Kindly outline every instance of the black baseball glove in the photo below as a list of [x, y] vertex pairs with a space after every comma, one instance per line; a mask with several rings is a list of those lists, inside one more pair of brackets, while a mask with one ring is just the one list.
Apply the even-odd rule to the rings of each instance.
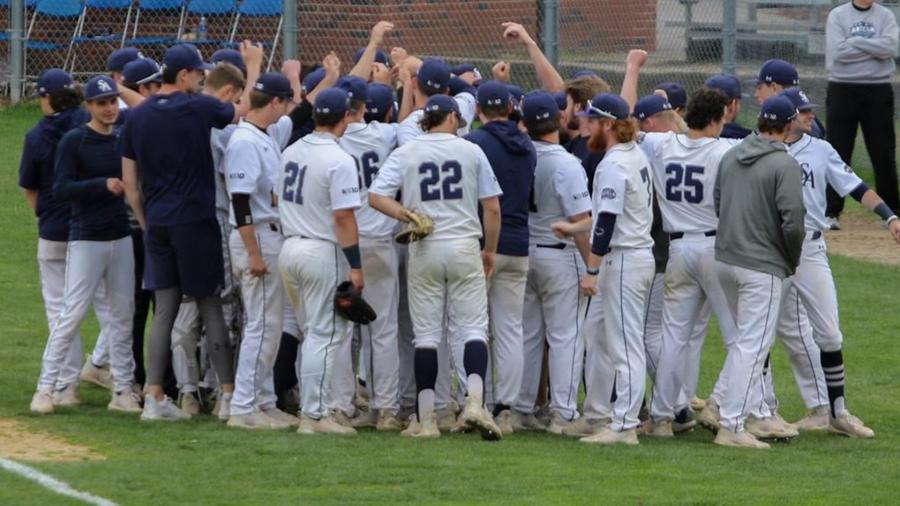
[[337, 288], [334, 301], [336, 312], [344, 318], [357, 323], [364, 324], [368, 324], [376, 319], [377, 315], [370, 305], [363, 299], [360, 292], [354, 288], [350, 281], [343, 281]]

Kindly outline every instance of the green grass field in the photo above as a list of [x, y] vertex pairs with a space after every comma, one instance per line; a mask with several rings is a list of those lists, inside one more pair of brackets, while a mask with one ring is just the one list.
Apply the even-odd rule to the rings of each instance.
[[[364, 432], [355, 438], [303, 437], [293, 433], [253, 433], [231, 430], [208, 416], [180, 424], [141, 424], [136, 417], [107, 412], [108, 392], [83, 386], [84, 405], [44, 417], [30, 415], [28, 405], [35, 386], [47, 333], [35, 261], [36, 227], [17, 186], [17, 169], [23, 133], [40, 115], [32, 106], [0, 111], [0, 219], [2, 223], [0, 275], [0, 387], [0, 417], [20, 421], [30, 430], [55, 434], [106, 456], [104, 460], [69, 463], [26, 463], [79, 489], [124, 504], [380, 504], [384, 503], [631, 504], [831, 504], [895, 504], [900, 490], [900, 373], [896, 351], [900, 314], [893, 308], [900, 285], [900, 269], [832, 257], [846, 342], [847, 388], [850, 408], [878, 432], [875, 440], [857, 441], [824, 434], [804, 435], [789, 444], [777, 444], [769, 451], [732, 450], [712, 445], [712, 434], [700, 429], [671, 441], [643, 439], [639, 447], [600, 448], [545, 434], [516, 434], [498, 443], [484, 443], [476, 435], [446, 435], [436, 441], [408, 441], [395, 434]], [[0, 469], [0, 504], [79, 504]], [[774, 359], [783, 415], [796, 420], [804, 413], [783, 352], [776, 344]], [[708, 392], [724, 356], [716, 330], [711, 331], [704, 354], [700, 392]], [[98, 327], [91, 318], [82, 329], [87, 346], [92, 346]]]

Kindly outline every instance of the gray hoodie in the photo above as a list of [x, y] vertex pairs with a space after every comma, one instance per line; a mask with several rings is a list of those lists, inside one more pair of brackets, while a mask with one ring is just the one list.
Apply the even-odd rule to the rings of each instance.
[[714, 192], [715, 205], [719, 220], [715, 247], [717, 260], [744, 268], [772, 274], [782, 278], [792, 275], [800, 261], [802, 245], [805, 236], [804, 221], [805, 216], [800, 167], [781, 142], [767, 140], [755, 132], [726, 153], [721, 161]]

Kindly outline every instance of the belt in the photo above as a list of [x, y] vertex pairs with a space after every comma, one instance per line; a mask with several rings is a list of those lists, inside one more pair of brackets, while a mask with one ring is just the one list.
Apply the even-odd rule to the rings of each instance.
[[562, 250], [566, 248], [568, 244], [562, 243], [556, 243], [554, 244], [537, 244], [536, 247], [539, 248], [545, 248]]
[[269, 229], [274, 232], [280, 232], [280, 227], [277, 223], [271, 222], [268, 224]]
[[816, 231], [810, 232], [806, 234], [806, 239], [814, 241], [822, 238], [823, 234], [821, 231], [817, 230]]
[[[676, 240], [681, 239], [685, 236], [685, 232], [675, 232], [670, 234], [670, 240]], [[717, 232], [714, 230], [710, 231], [708, 231], [703, 233], [704, 236], [708, 237], [712, 237], [716, 236]]]

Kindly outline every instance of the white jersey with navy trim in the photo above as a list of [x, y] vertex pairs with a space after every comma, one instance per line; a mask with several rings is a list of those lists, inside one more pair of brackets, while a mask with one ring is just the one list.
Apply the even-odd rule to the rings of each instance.
[[725, 139], [708, 138], [691, 139], [686, 134], [664, 133], [646, 133], [640, 136], [639, 142], [651, 165], [654, 185], [663, 221], [663, 229], [668, 233], [687, 233], [715, 231], [719, 225], [714, 205], [713, 192], [720, 162], [723, 156], [735, 143]]
[[396, 225], [397, 221], [370, 207], [367, 200], [368, 189], [376, 177], [379, 168], [397, 144], [397, 124], [389, 124], [377, 122], [367, 123], [353, 123], [349, 125], [339, 141], [339, 145], [355, 159], [359, 173], [361, 206], [356, 213], [357, 223], [360, 236], [372, 238], [377, 238], [391, 235]]
[[828, 184], [843, 198], [863, 182], [841, 158], [831, 144], [826, 141], [804, 134], [798, 141], [788, 145], [788, 151], [796, 160], [802, 169], [803, 195], [806, 209], [805, 228], [810, 231], [822, 231], [830, 228], [825, 215], [827, 205], [826, 190]]
[[542, 142], [534, 142], [537, 160], [528, 220], [530, 245], [564, 243], [574, 245], [572, 238], [561, 240], [554, 235], [551, 226], [554, 222], [565, 221], [570, 217], [591, 211], [591, 202], [588, 190], [588, 180], [580, 160], [569, 153], [561, 145]]
[[402, 189], [403, 206], [416, 210], [430, 216], [435, 222], [434, 232], [424, 239], [425, 241], [482, 237], [482, 229], [478, 214], [478, 200], [503, 195], [487, 157], [479, 146], [453, 134], [441, 133], [427, 133], [409, 143], [394, 150], [379, 170], [378, 176], [368, 191], [392, 198]]
[[[418, 109], [411, 112], [399, 125], [397, 134], [398, 144], [401, 146], [410, 141], [425, 133], [419, 124], [419, 122], [425, 113], [422, 109]], [[469, 133], [476, 114], [476, 107], [477, 103], [475, 98], [470, 92], [463, 92], [454, 96], [460, 111], [461, 117], [466, 120], [467, 126], [457, 129], [457, 135], [463, 137]]]
[[[243, 119], [229, 139], [225, 153], [224, 162], [228, 195], [239, 194], [249, 194], [250, 211], [255, 223], [278, 222], [277, 198], [275, 191], [281, 170], [281, 152], [288, 143], [293, 127], [292, 120], [287, 116], [283, 116], [264, 131]], [[229, 221], [232, 226], [238, 226], [233, 207], [229, 211]]]
[[610, 242], [610, 248], [648, 248], [654, 246], [650, 233], [653, 217], [652, 207], [653, 197], [653, 185], [650, 172], [650, 165], [643, 151], [633, 142], [619, 143], [609, 149], [597, 167], [594, 179], [593, 202], [594, 219], [602, 213], [610, 213], [616, 215], [615, 229]]
[[354, 159], [338, 145], [336, 137], [327, 133], [313, 132], [288, 147], [282, 155], [282, 169], [277, 192], [283, 232], [286, 237], [299, 236], [337, 243], [334, 227], [333, 211], [343, 209], [355, 209], [360, 206], [359, 191], [359, 180]]

